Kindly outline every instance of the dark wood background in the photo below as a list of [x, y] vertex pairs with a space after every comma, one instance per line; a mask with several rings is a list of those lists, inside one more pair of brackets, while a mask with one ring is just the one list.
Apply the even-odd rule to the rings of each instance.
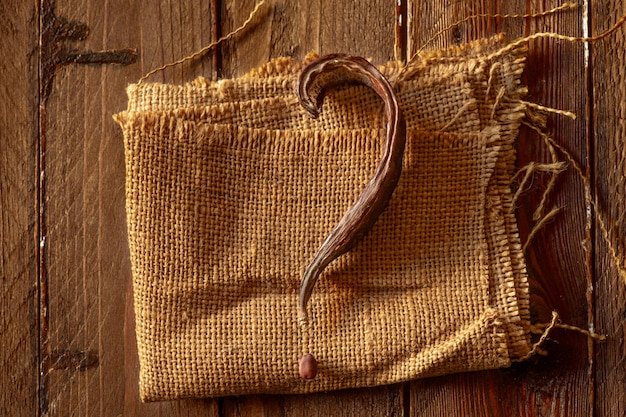
[[[138, 400], [136, 355], [124, 206], [124, 159], [121, 132], [110, 116], [126, 107], [125, 87], [153, 68], [187, 55], [240, 25], [254, 6], [254, 0], [57, 0], [3, 0], [0, 5], [0, 240], [2, 245], [0, 311], [0, 416], [494, 416], [626, 416], [625, 288], [586, 195], [584, 183], [571, 168], [560, 177], [548, 205], [563, 207], [563, 212], [540, 231], [528, 253], [535, 320], [548, 320], [551, 310], [557, 310], [563, 322], [609, 335], [606, 342], [596, 343], [577, 333], [557, 329], [546, 344], [548, 357], [537, 357], [508, 369], [460, 374], [414, 381], [392, 386], [301, 396], [256, 396], [143, 404]], [[152, 80], [182, 84], [200, 75], [212, 78], [237, 76], [280, 55], [302, 58], [307, 52], [344, 52], [369, 57], [375, 64], [409, 56], [438, 30], [470, 15], [541, 12], [560, 5], [557, 0], [399, 0], [334, 1], [326, 0], [273, 0], [251, 30], [205, 57], [156, 74]], [[555, 140], [569, 151], [587, 172], [596, 205], [604, 213], [614, 249], [623, 259], [625, 238], [626, 30], [621, 30], [606, 40], [590, 45], [588, 55], [583, 44], [541, 39], [529, 43], [530, 51], [524, 81], [529, 87], [529, 101], [577, 113], [577, 120], [551, 115], [548, 128]], [[513, 38], [544, 30], [575, 36], [603, 33], [626, 11], [620, 0], [598, 0], [580, 8], [541, 18], [514, 19], [483, 17], [468, 21], [438, 37], [429, 48], [443, 47], [502, 32]], [[549, 152], [536, 137], [522, 130], [519, 142], [519, 166], [534, 160], [549, 161]], [[528, 235], [540, 191], [532, 191], [521, 200], [518, 215], [523, 236]], [[549, 177], [537, 174], [532, 183], [540, 190]]]

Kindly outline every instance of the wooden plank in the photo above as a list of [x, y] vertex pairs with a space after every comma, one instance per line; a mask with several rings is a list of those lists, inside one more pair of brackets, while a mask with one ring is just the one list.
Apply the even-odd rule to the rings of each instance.
[[[44, 354], [50, 358], [44, 365], [42, 414], [61, 415], [68, 413], [96, 415], [123, 415], [123, 386], [116, 382], [123, 373], [123, 324], [125, 283], [129, 278], [128, 254], [125, 243], [123, 150], [110, 118], [112, 111], [123, 103], [123, 82], [110, 82], [123, 74], [120, 66], [109, 72], [100, 65], [53, 65], [58, 59], [51, 58], [52, 65], [43, 64], [44, 77], [50, 80], [49, 95], [41, 100], [46, 113], [44, 132], [46, 137], [45, 170], [46, 276], [48, 299], [48, 329]], [[70, 2], [62, 3], [42, 2], [42, 15], [47, 17], [44, 24], [52, 27], [49, 36], [55, 38], [66, 30], [84, 33], [73, 40], [60, 38], [54, 40], [66, 53], [94, 51], [130, 46], [124, 41], [111, 40], [113, 29], [105, 26], [110, 8], [90, 2]]]
[[[591, 409], [590, 396], [594, 389], [588, 378], [589, 366], [586, 339], [559, 331], [551, 336], [559, 342], [546, 344], [549, 354], [547, 358], [537, 358], [509, 369], [443, 377], [413, 382], [411, 386], [411, 415], [495, 415], [590, 415]], [[586, 328], [588, 311], [587, 292], [591, 272], [587, 267], [587, 255], [581, 243], [589, 239], [583, 185], [572, 170], [562, 175], [547, 207], [564, 207], [564, 212], [537, 235], [527, 255], [532, 295], [532, 314], [535, 322], [546, 322], [552, 309], [558, 311], [564, 322]], [[529, 56], [523, 82], [529, 86], [529, 100], [549, 107], [574, 111], [579, 116], [575, 122], [561, 117], [549, 117], [548, 129], [556, 141], [572, 152], [578, 160], [585, 160], [587, 153], [587, 133], [585, 73], [582, 46], [542, 39], [529, 43]], [[510, 13], [514, 14], [535, 13], [558, 6], [558, 2], [542, 2], [519, 1], [511, 2], [478, 1], [454, 3], [446, 8], [446, 2], [429, 2], [416, 0], [408, 4], [413, 17], [408, 36], [411, 53], [433, 34], [457, 21], [474, 14]], [[512, 39], [530, 33], [549, 31], [580, 36], [582, 21], [579, 13], [569, 11], [546, 17], [519, 21], [484, 17], [468, 21], [439, 37], [431, 46], [448, 46], [503, 31]], [[523, 196], [517, 214], [523, 241], [533, 226], [532, 215], [541, 197], [541, 185], [545, 186], [547, 177], [536, 177], [535, 182], [540, 188]], [[519, 167], [531, 161], [549, 161], [549, 152], [535, 137], [522, 130], [519, 141]]]
[[[395, 4], [381, 0], [361, 2], [336, 2], [324, 0], [310, 1], [277, 1], [267, 1], [268, 5], [256, 21], [256, 25], [232, 42], [222, 47], [222, 75], [226, 77], [238, 76], [278, 56], [290, 56], [300, 60], [309, 52], [323, 53], [340, 52], [366, 56], [376, 63], [383, 63], [394, 59]], [[402, 415], [404, 409], [403, 390], [402, 384], [389, 387], [297, 396], [253, 396], [224, 399], [223, 410], [225, 416], [279, 415], [298, 416], [316, 415], [339, 416], [359, 415], [362, 410], [368, 410], [368, 415], [377, 416]], [[224, 34], [238, 27], [247, 18], [255, 3], [251, 0], [241, 1], [224, 1], [222, 7], [222, 30]]]
[[407, 0], [407, 49], [409, 57], [421, 50], [436, 50], [486, 37], [496, 33], [497, 25], [496, 19], [482, 18], [472, 19], [457, 25], [459, 21], [473, 15], [498, 13], [497, 3], [492, 1], [480, 1], [456, 2], [438, 1], [430, 2], [418, 0]]
[[2, 281], [0, 288], [0, 363], [0, 416], [33, 416], [37, 414], [37, 398], [38, 338], [36, 301], [37, 265], [38, 242], [37, 237], [37, 214], [36, 210], [37, 186], [38, 100], [38, 29], [36, 11], [29, 2], [5, 1], [0, 4], [0, 15], [2, 19], [0, 26], [0, 71], [3, 75], [0, 79], [0, 191], [0, 243], [1, 247], [0, 274]]
[[[369, 57], [374, 63], [383, 63], [394, 59], [395, 6], [387, 1], [375, 0], [360, 2], [339, 2], [327, 0], [305, 1], [268, 0], [261, 14], [254, 20], [257, 24], [232, 42], [222, 46], [223, 62], [222, 72], [224, 77], [231, 77], [240, 75], [279, 56], [290, 56], [301, 60], [308, 52], [316, 52], [322, 55], [337, 52], [342, 52]], [[255, 0], [236, 1], [228, 0], [223, 2], [222, 11], [222, 32], [225, 34], [235, 29], [245, 21], [255, 4]]]
[[311, 417], [317, 416], [346, 417], [363, 415], [364, 410], [367, 410], [367, 416], [379, 417], [399, 417], [404, 415], [405, 407], [402, 385], [392, 385], [383, 387], [348, 390], [317, 394], [276, 396], [264, 395], [226, 398], [223, 403], [224, 417], [277, 416], [275, 415]]
[[[626, 202], [626, 155], [624, 151], [626, 143], [626, 82], [624, 78], [626, 65], [626, 29], [622, 28], [607, 39], [591, 45], [591, 64], [593, 75], [594, 166], [593, 187], [596, 193], [597, 202], [609, 232], [609, 241], [619, 258], [619, 263], [624, 267], [626, 240], [626, 224], [624, 217]], [[625, 283], [618, 271], [604, 234], [596, 220], [594, 229], [596, 248], [594, 260], [596, 276], [595, 288], [596, 316], [597, 331], [608, 336], [607, 342], [597, 344], [596, 369], [596, 416], [626, 415], [626, 369], [624, 365], [626, 332], [624, 314], [626, 310]], [[591, 18], [593, 36], [605, 32], [626, 10], [623, 1], [606, 1], [593, 3]]]
[[[68, 23], [76, 32], [83, 30], [86, 36], [57, 42], [66, 53], [131, 48], [139, 49], [140, 63], [131, 66], [71, 64], [47, 68], [54, 73], [50, 96], [43, 104], [47, 114], [45, 132], [47, 138], [45, 182], [46, 259], [49, 318], [46, 351], [53, 358], [48, 361], [48, 372], [43, 376], [45, 400], [42, 404], [42, 414], [56, 415], [141, 416], [217, 415], [217, 401], [188, 401], [141, 404], [138, 394], [138, 370], [134, 331], [130, 269], [125, 220], [124, 155], [121, 132], [110, 116], [126, 107], [125, 87], [151, 69], [184, 56], [211, 40], [210, 9], [196, 0], [172, 2], [106, 1], [74, 0], [55, 4], [44, 1], [41, 6], [47, 11], [54, 7], [55, 22]], [[182, 82], [211, 71], [211, 61], [199, 60], [155, 74], [153, 81]], [[91, 57], [110, 58], [115, 54], [99, 53]]]

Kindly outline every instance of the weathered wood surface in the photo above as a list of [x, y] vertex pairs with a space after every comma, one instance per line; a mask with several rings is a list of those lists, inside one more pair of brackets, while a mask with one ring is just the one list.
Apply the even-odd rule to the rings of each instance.
[[[0, 130], [0, 240], [2, 244], [0, 318], [0, 415], [189, 416], [329, 415], [598, 416], [625, 415], [626, 378], [624, 340], [625, 287], [585, 194], [584, 183], [571, 167], [560, 177], [547, 205], [563, 207], [563, 212], [537, 235], [528, 253], [535, 319], [543, 322], [555, 308], [564, 322], [610, 335], [607, 342], [595, 345], [579, 334], [558, 330], [546, 346], [550, 354], [507, 369], [446, 376], [385, 387], [301, 396], [263, 396], [141, 404], [137, 390], [137, 365], [124, 208], [124, 165], [121, 135], [110, 116], [126, 106], [125, 86], [153, 68], [189, 54], [243, 23], [255, 1], [164, 1], [80, 0], [25, 2], [9, 0], [0, 5], [2, 42], [0, 46], [1, 89]], [[154, 75], [153, 80], [180, 83], [202, 75], [215, 78], [239, 75], [280, 55], [302, 58], [307, 52], [345, 52], [370, 57], [375, 64], [412, 55], [436, 32], [470, 15], [540, 12], [559, 5], [559, 1], [400, 1], [371, 0], [360, 2], [273, 0], [249, 33], [201, 58]], [[577, 120], [551, 115], [548, 127], [553, 136], [588, 173], [617, 255], [624, 258], [624, 231], [626, 103], [626, 31], [622, 30], [608, 40], [592, 45], [587, 66], [584, 45], [545, 39], [531, 41], [524, 81], [529, 87], [529, 100], [550, 107], [575, 111]], [[463, 23], [436, 37], [427, 49], [453, 45], [504, 31], [511, 38], [542, 31], [581, 36], [587, 23], [593, 35], [608, 29], [626, 10], [617, 0], [593, 1], [586, 23], [581, 8], [531, 20], [481, 17]], [[140, 59], [131, 65], [65, 63], [50, 58], [86, 51], [118, 50], [127, 48], [137, 49]], [[550, 158], [547, 147], [524, 130], [520, 136], [519, 165]], [[540, 192], [528, 192], [520, 203], [519, 220], [523, 235], [528, 236]], [[89, 55], [101, 61], [132, 60], [131, 50], [118, 53]], [[548, 176], [536, 175], [535, 184], [545, 184]]]
[[[593, 123], [591, 142], [593, 157], [592, 179], [597, 195], [596, 204], [606, 220], [607, 229], [614, 248], [623, 265], [626, 257], [626, 223], [624, 218], [626, 211], [626, 33], [622, 30], [609, 39], [595, 45], [592, 49], [590, 62], [593, 72], [591, 111]], [[593, 300], [596, 307], [596, 331], [609, 335], [607, 342], [599, 345], [595, 356], [596, 406], [598, 416], [613, 416], [626, 415], [626, 325], [626, 290], [625, 281], [619, 277], [610, 249], [605, 241], [599, 224], [595, 221], [593, 246], [594, 284], [596, 289]], [[611, 0], [597, 3], [593, 14], [600, 17], [592, 21], [592, 34], [603, 33], [612, 25], [611, 20], [602, 17], [626, 13], [626, 7], [622, 1]]]
[[35, 300], [37, 285], [38, 258], [37, 225], [37, 196], [36, 178], [38, 130], [37, 101], [39, 88], [36, 75], [39, 55], [37, 51], [38, 33], [36, 24], [37, 12], [31, 5], [21, 2], [1, 2], [0, 9], [2, 20], [0, 27], [0, 109], [0, 243], [1, 247], [0, 274], [0, 416], [36, 415], [37, 406], [37, 382], [38, 350], [37, 315]]

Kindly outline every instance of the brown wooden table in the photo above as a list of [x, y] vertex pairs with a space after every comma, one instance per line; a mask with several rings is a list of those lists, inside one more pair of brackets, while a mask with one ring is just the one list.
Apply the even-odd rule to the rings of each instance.
[[[126, 107], [125, 87], [153, 68], [187, 55], [242, 24], [255, 4], [253, 0], [152, 0], [39, 0], [35, 2], [4, 0], [0, 3], [0, 236], [2, 246], [0, 309], [0, 416], [490, 416], [626, 416], [625, 320], [626, 310], [625, 291], [579, 176], [571, 168], [561, 176], [548, 203], [564, 210], [535, 237], [527, 258], [532, 284], [533, 318], [545, 321], [554, 309], [566, 323], [608, 334], [607, 342], [596, 343], [578, 333], [557, 329], [545, 346], [549, 354], [506, 369], [445, 376], [378, 388], [300, 396], [262, 396], [141, 404], [137, 393], [137, 365], [124, 206], [124, 159], [121, 133], [110, 116]], [[302, 58], [307, 52], [344, 52], [369, 57], [375, 64], [412, 55], [424, 42], [441, 29], [470, 15], [540, 12], [560, 5], [556, 0], [535, 1], [473, 0], [464, 1], [398, 0], [335, 1], [271, 0], [272, 6], [251, 31], [203, 58], [156, 74], [152, 79], [181, 84], [200, 75], [213, 78], [237, 76], [280, 55]], [[524, 82], [529, 86], [529, 101], [577, 113], [577, 120], [550, 115], [548, 127], [555, 140], [571, 153], [589, 177], [597, 206], [603, 211], [616, 253], [623, 258], [625, 241], [626, 29], [590, 46], [542, 38], [531, 42]], [[576, 36], [603, 33], [626, 11], [626, 6], [619, 0], [597, 0], [584, 7], [540, 18], [477, 17], [448, 30], [428, 46], [443, 47], [502, 32], [513, 38], [544, 30]], [[519, 142], [519, 166], [532, 160], [549, 161], [547, 148], [523, 130]], [[522, 200], [517, 214], [524, 239], [532, 225], [532, 211], [542, 193], [531, 190]], [[548, 177], [540, 174], [533, 179], [539, 191]]]

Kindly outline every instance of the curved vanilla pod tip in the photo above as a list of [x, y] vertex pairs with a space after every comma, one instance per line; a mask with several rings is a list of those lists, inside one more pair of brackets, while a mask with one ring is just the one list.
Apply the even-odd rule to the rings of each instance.
[[327, 237], [306, 269], [299, 289], [299, 319], [305, 322], [307, 318], [306, 308], [316, 282], [323, 270], [334, 260], [352, 248], [370, 230], [386, 207], [397, 185], [401, 172], [406, 139], [406, 126], [391, 85], [375, 66], [362, 57], [351, 56], [340, 54], [330, 54], [322, 57], [308, 64], [301, 72], [297, 86], [297, 95], [301, 105], [315, 118], [319, 115], [325, 92], [331, 87], [348, 84], [356, 80], [372, 88], [383, 99], [387, 122], [384, 152], [375, 173], [363, 190], [354, 205], [349, 209]]

